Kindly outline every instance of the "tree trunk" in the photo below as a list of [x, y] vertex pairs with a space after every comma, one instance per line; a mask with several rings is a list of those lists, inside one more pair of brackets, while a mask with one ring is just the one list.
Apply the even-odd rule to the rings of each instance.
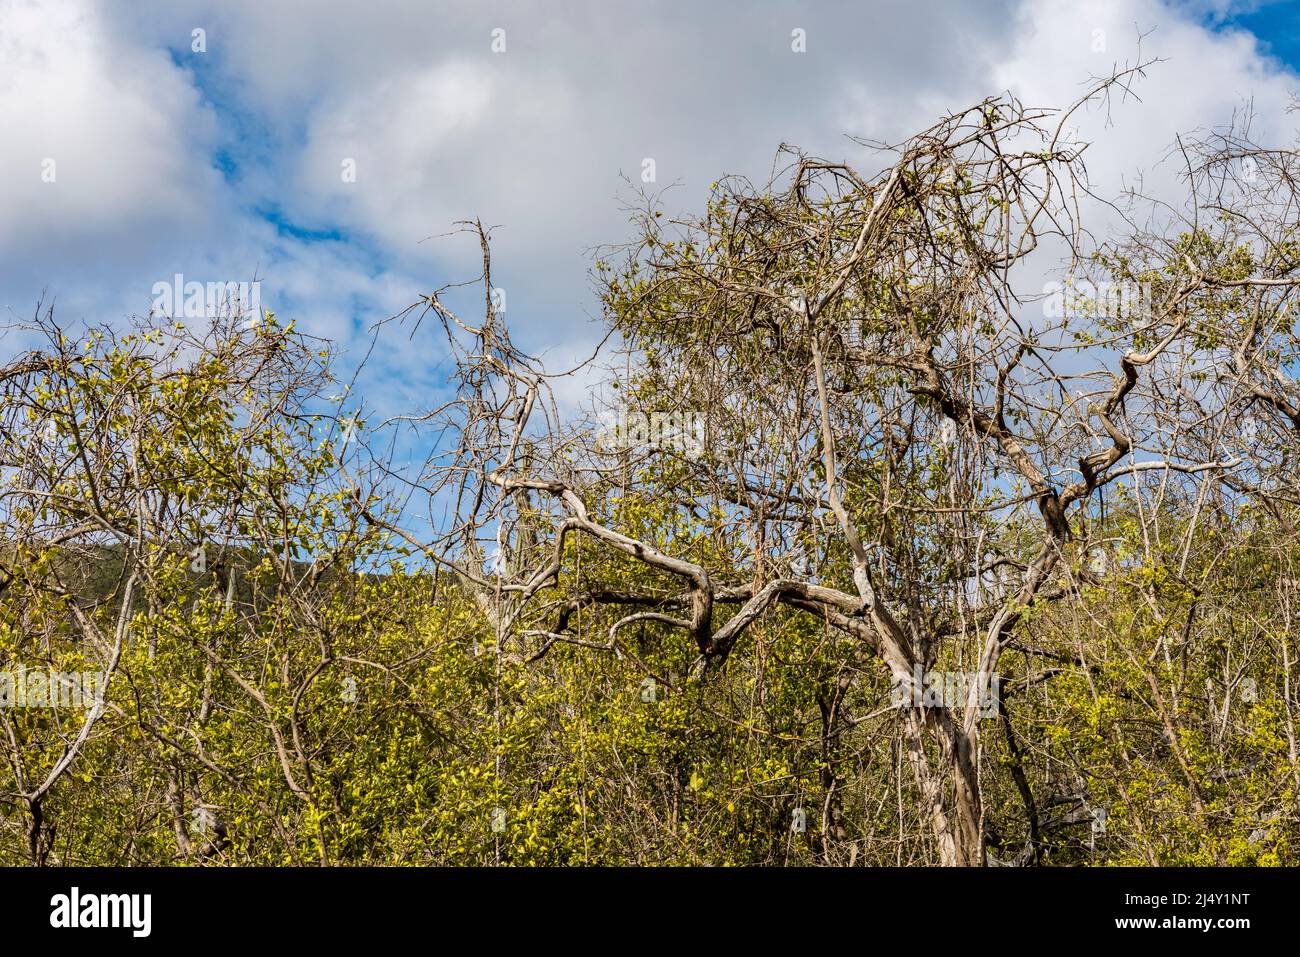
[[[966, 733], [945, 708], [906, 708], [904, 720], [907, 734], [909, 759], [925, 804], [928, 808], [941, 864], [945, 866], [985, 866], [982, 826], [982, 810], [976, 762], [978, 751], [978, 731]], [[932, 767], [925, 750], [926, 738], [931, 735], [939, 742], [942, 767], [938, 769]], [[947, 779], [952, 781], [951, 791]]]

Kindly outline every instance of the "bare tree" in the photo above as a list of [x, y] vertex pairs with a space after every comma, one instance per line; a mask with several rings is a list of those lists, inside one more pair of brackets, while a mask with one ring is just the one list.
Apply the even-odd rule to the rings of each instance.
[[[622, 635], [634, 626], [693, 641], [699, 675], [720, 668], [751, 625], [781, 606], [811, 615], [867, 646], [885, 667], [903, 707], [896, 712], [916, 785], [942, 864], [985, 863], [981, 718], [991, 716], [988, 693], [1032, 608], [1072, 597], [1106, 577], [1106, 542], [1092, 535], [1115, 483], [1154, 475], [1165, 488], [1187, 487], [1192, 499], [1243, 463], [1214, 440], [1235, 402], [1173, 403], [1186, 369], [1215, 350], [1205, 339], [1206, 303], [1231, 288], [1282, 296], [1293, 281], [1266, 258], [1243, 267], [1230, 255], [1200, 256], [1196, 239], [1141, 231], [1090, 246], [1078, 212], [1090, 195], [1080, 144], [1064, 141], [1069, 115], [1125, 90], [1136, 69], [1113, 75], [1067, 111], [1029, 109], [1010, 97], [983, 101], [894, 147], [880, 148], [881, 170], [873, 175], [790, 152], [788, 168], [764, 189], [734, 178], [720, 182], [703, 218], [666, 223], [652, 207], [640, 221], [644, 241], [619, 270], [602, 263], [610, 320], [638, 358], [638, 373], [623, 391], [636, 414], [677, 424], [614, 446], [532, 417], [546, 392], [547, 375], [512, 349], [489, 300], [482, 326], [469, 326], [429, 299], [462, 354], [455, 459], [429, 468], [424, 484], [437, 495], [455, 487], [455, 531], [432, 549], [489, 608], [505, 651], [532, 660], [561, 642], [637, 657]], [[620, 528], [608, 497], [630, 482], [658, 489], [684, 516], [712, 515], [720, 531], [710, 557], [679, 553]], [[571, 536], [648, 570], [644, 588], [620, 587], [572, 565]], [[1286, 386], [1249, 351], [1255, 334], [1233, 352], [1249, 395], [1288, 416]], [[608, 609], [603, 641], [583, 637], [573, 629], [578, 609]], [[1027, 784], [1019, 790], [1031, 824], [1021, 859], [1037, 854], [1038, 816]], [[957, 701], [935, 695], [934, 674], [968, 675]], [[479, 538], [499, 543], [494, 575], [483, 572]], [[1270, 221], [1290, 230], [1285, 209]], [[491, 288], [484, 236], [484, 284]]]

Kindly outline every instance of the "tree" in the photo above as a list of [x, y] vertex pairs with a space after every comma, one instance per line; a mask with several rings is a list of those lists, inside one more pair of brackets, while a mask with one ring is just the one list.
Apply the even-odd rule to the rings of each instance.
[[[0, 368], [0, 682], [0, 860], [35, 863], [820, 864], [1269, 863], [1295, 861], [1300, 819], [1292, 639], [1297, 585], [1294, 151], [1260, 149], [1243, 127], [1180, 142], [1186, 200], [1131, 195], [1111, 207], [1090, 196], [1082, 145], [1065, 139], [1069, 116], [1124, 91], [1139, 70], [1114, 75], [1066, 111], [1033, 110], [1008, 97], [986, 100], [852, 167], [782, 150], [783, 170], [767, 185], [721, 179], [702, 215], [668, 223], [649, 196], [633, 244], [596, 264], [610, 334], [621, 336], [615, 407], [575, 416], [554, 401], [555, 373], [516, 347], [494, 296], [489, 231], [467, 224], [482, 253], [482, 321], [456, 314], [445, 286], [374, 332], [435, 330], [455, 369], [442, 405], [377, 422], [340, 381], [330, 347], [275, 321], [220, 317], [200, 329], [163, 317], [72, 331], [44, 310], [19, 333], [39, 344]], [[50, 700], [96, 675], [84, 701]]]
[[[442, 552], [493, 617], [502, 642], [533, 641], [520, 655], [535, 658], [557, 643], [579, 643], [635, 658], [624, 636], [633, 628], [691, 640], [702, 677], [721, 669], [747, 629], [780, 606], [797, 610], [862, 643], [882, 663], [905, 706], [898, 711], [913, 776], [943, 864], [984, 864], [987, 820], [981, 790], [990, 681], [1015, 689], [1029, 678], [999, 673], [1010, 650], [1027, 651], [1030, 614], [1044, 605], [1075, 599], [1106, 575], [1105, 500], [1123, 482], [1154, 476], [1165, 494], [1185, 488], [1195, 524], [1200, 494], [1243, 462], [1215, 443], [1233, 403], [1181, 403], [1186, 364], [1212, 356], [1207, 319], [1223, 311], [1225, 290], [1291, 290], [1287, 240], [1275, 236], [1263, 257], [1243, 257], [1239, 236], [1201, 228], [1086, 247], [1076, 197], [1087, 190], [1080, 146], [1061, 142], [1068, 116], [1129, 82], [1131, 71], [1112, 77], [1064, 113], [1026, 108], [1012, 98], [988, 99], [887, 150], [875, 176], [793, 153], [783, 177], [761, 190], [739, 179], [720, 182], [702, 218], [665, 224], [653, 207], [640, 221], [644, 240], [619, 270], [602, 263], [609, 319], [641, 361], [626, 392], [640, 420], [703, 421], [704, 446], [688, 455], [681, 435], [658, 435], [657, 448], [604, 450], [576, 433], [530, 422], [548, 378], [513, 350], [490, 306], [464, 351], [465, 440], [437, 480], [471, 481], [474, 507], [457, 513], [460, 554], [477, 554], [470, 539], [489, 531], [507, 557], [494, 579]], [[629, 529], [621, 498], [629, 486], [666, 502], [675, 528], [698, 521], [703, 531], [676, 550]], [[629, 589], [575, 563], [574, 536], [644, 569]], [[1041, 257], [1053, 248], [1064, 255], [1064, 302], [1035, 322], [1030, 306], [1043, 298]], [[588, 607], [608, 613], [604, 642], [576, 635], [573, 612]], [[530, 611], [530, 602], [550, 588], [568, 597], [558, 610]], [[932, 676], [956, 672], [970, 680], [944, 682], [937, 700]], [[1024, 853], [1036, 857], [1040, 835], [1031, 827]], [[1029, 819], [1037, 818], [1028, 788], [1020, 789]], [[1235, 360], [1260, 368], [1238, 348]]]

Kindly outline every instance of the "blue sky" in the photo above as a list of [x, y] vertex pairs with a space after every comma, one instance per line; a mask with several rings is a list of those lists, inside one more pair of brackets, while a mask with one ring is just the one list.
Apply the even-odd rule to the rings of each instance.
[[1300, 68], [1300, 4], [1290, 0], [1273, 0], [1257, 4], [1245, 4], [1223, 16], [1210, 15], [1207, 22], [1216, 27], [1226, 27], [1246, 30], [1259, 38], [1269, 53], [1284, 62], [1293, 70]]
[[[1164, 160], [1175, 133], [1224, 123], [1245, 103], [1254, 104], [1259, 134], [1292, 145], [1296, 120], [1285, 111], [1300, 83], [1300, 4], [1137, 0], [1034, 0], [688, 4], [398, 2], [289, 4], [265, 0], [116, 2], [0, 0], [0, 119], [11, 133], [0, 147], [0, 302], [10, 323], [28, 316], [43, 294], [66, 321], [117, 322], [148, 309], [152, 285], [180, 273], [199, 282], [261, 279], [264, 304], [359, 357], [372, 324], [440, 286], [474, 276], [478, 252], [474, 240], [453, 234], [455, 220], [477, 217], [496, 227], [494, 271], [516, 339], [560, 368], [589, 353], [602, 331], [588, 273], [595, 247], [629, 239], [625, 206], [644, 185], [671, 211], [699, 209], [711, 182], [729, 171], [764, 180], [783, 141], [830, 158], [869, 161], [848, 135], [896, 140], [957, 108], [1008, 88], [1035, 105], [1065, 105], [1091, 76], [1140, 56], [1163, 58], [1137, 87], [1142, 100], [1080, 118], [1091, 173], [1104, 194], [1142, 177], [1149, 188], [1177, 193], [1177, 172]], [[391, 330], [382, 338], [359, 390], [382, 413], [433, 405], [446, 369], [435, 337]], [[593, 393], [593, 375], [560, 384], [561, 400], [579, 405]], [[645, 159], [655, 161], [655, 182], [640, 182]], [[56, 162], [55, 182], [40, 177], [46, 160]], [[342, 164], [353, 162], [356, 182], [342, 181]]]

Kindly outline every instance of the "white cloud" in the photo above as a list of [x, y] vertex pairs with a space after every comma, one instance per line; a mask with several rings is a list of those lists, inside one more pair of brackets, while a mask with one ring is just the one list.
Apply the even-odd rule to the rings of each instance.
[[[845, 134], [895, 140], [950, 111], [1007, 88], [1036, 105], [1063, 105], [1080, 93], [1082, 81], [1136, 55], [1136, 32], [1149, 29], [1142, 52], [1163, 58], [1135, 88], [1143, 102], [1116, 103], [1110, 130], [1098, 111], [1080, 120], [1091, 175], [1100, 190], [1114, 192], [1140, 168], [1148, 186], [1175, 189], [1177, 169], [1161, 161], [1176, 131], [1223, 122], [1249, 97], [1274, 136], [1291, 139], [1284, 111], [1295, 76], [1278, 70], [1246, 33], [1209, 32], [1194, 19], [1206, 10], [1148, 0], [894, 3], [653, 4], [482, 5], [465, 2], [320, 2], [307, 8], [261, 0], [35, 4], [0, 0], [0, 119], [11, 138], [0, 151], [0, 259], [8, 266], [0, 300], [22, 314], [45, 285], [89, 316], [111, 319], [145, 305], [152, 281], [179, 271], [202, 279], [263, 277], [265, 300], [291, 302], [304, 328], [349, 340], [376, 318], [443, 284], [473, 278], [478, 248], [464, 239], [432, 239], [475, 215], [495, 227], [495, 280], [507, 289], [516, 340], [532, 349], [552, 348], [555, 365], [596, 339], [587, 274], [590, 248], [627, 239], [625, 174], [638, 186], [642, 158], [653, 157], [669, 209], [699, 210], [709, 183], [727, 171], [763, 180], [782, 141], [834, 158], [865, 158]], [[384, 361], [408, 371], [435, 367], [435, 338], [421, 334], [416, 343], [389, 348]], [[296, 226], [341, 232], [343, 243], [314, 243], [277, 230], [253, 211], [273, 207]], [[218, 148], [244, 161], [228, 180], [213, 167]], [[49, 153], [58, 159], [58, 185], [40, 183], [40, 159]], [[208, 53], [189, 52], [190, 30], [207, 31]], [[507, 53], [492, 53], [491, 30], [507, 30]], [[356, 183], [339, 178], [346, 157], [357, 161]], [[791, 51], [794, 28], [806, 31], [807, 53]], [[1105, 50], [1095, 52], [1096, 29], [1104, 32]]]
[[1250, 104], [1258, 114], [1257, 134], [1287, 143], [1294, 139], [1294, 124], [1285, 114], [1297, 77], [1261, 54], [1257, 40], [1245, 31], [1213, 32], [1175, 14], [1155, 0], [1089, 0], [1067, 4], [1038, 0], [1023, 7], [1014, 54], [999, 64], [991, 79], [1032, 105], [1067, 106], [1083, 93], [1090, 77], [1106, 76], [1115, 66], [1158, 58], [1143, 77], [1133, 81], [1132, 95], [1115, 94], [1106, 109], [1094, 105], [1070, 118], [1081, 140], [1092, 144], [1085, 155], [1090, 180], [1102, 194], [1114, 196], [1142, 172], [1146, 189], [1171, 200], [1180, 198], [1181, 160], [1164, 163], [1178, 135], [1225, 124]]
[[[5, 141], [0, 153], [0, 250], [59, 258], [69, 244], [89, 261], [99, 255], [115, 259], [116, 239], [134, 231], [149, 231], [165, 221], [180, 224], [200, 217], [220, 179], [203, 158], [215, 135], [214, 116], [199, 106], [198, 97], [183, 74], [162, 51], [118, 43], [104, 27], [96, 3], [39, 4], [18, 0], [0, 2], [0, 109]], [[75, 282], [84, 262], [63, 260], [60, 281]]]

